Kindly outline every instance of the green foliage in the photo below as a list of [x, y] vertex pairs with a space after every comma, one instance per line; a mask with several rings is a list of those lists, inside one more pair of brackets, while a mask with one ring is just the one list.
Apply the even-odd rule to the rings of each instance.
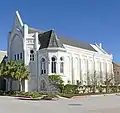
[[7, 78], [12, 78], [14, 76], [17, 69], [16, 64], [17, 63], [13, 61], [9, 61], [6, 65], [2, 64], [1, 63], [2, 67], [2, 70], [1, 71], [2, 77]]
[[23, 63], [17, 62], [16, 63], [16, 71], [13, 77], [15, 79], [20, 81], [21, 80], [28, 79], [29, 77], [29, 73], [27, 69]]
[[60, 75], [50, 75], [48, 76], [51, 81], [55, 84], [63, 84], [64, 82], [61, 77]]
[[12, 96], [16, 96], [20, 97], [18, 96], [23, 97], [27, 97], [38, 98], [42, 96], [42, 94], [38, 92], [29, 92], [15, 91], [0, 91], [0, 95], [5, 95]]
[[49, 93], [45, 95], [45, 97], [44, 95], [42, 99], [47, 100], [52, 100], [53, 98], [57, 98], [56, 94]]
[[3, 64], [0, 63], [0, 78], [2, 76]]
[[97, 86], [97, 88], [100, 94], [101, 93], [102, 93], [104, 89], [102, 86]]
[[4, 78], [10, 79], [14, 79], [19, 81], [20, 86], [20, 90], [22, 90], [22, 83], [21, 82], [26, 79], [29, 79], [29, 74], [28, 70], [24, 64], [20, 62], [16, 61], [8, 61], [8, 63], [6, 64], [0, 64], [0, 76]]
[[28, 79], [29, 77], [29, 73], [27, 69], [23, 63], [15, 61], [8, 61], [8, 63], [6, 65], [0, 64], [0, 73], [3, 77], [10, 78], [8, 77], [19, 80], [20, 79]]
[[23, 95], [26, 96], [31, 96], [33, 98], [38, 98], [42, 96], [40, 93], [36, 92], [27, 92]]
[[64, 86], [63, 93], [70, 94], [78, 94], [79, 93], [78, 88], [78, 87], [79, 86], [75, 85], [68, 84]]

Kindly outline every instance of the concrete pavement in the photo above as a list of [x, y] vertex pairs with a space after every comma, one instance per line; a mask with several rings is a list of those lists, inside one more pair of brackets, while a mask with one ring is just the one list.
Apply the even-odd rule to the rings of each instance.
[[0, 99], [0, 113], [120, 113], [120, 96], [114, 95], [108, 95], [110, 96], [105, 96], [91, 97], [75, 99], [62, 99], [55, 101], [47, 101], [43, 100], [37, 101], [19, 100], [14, 98], [15, 97], [7, 97], [1, 96]]

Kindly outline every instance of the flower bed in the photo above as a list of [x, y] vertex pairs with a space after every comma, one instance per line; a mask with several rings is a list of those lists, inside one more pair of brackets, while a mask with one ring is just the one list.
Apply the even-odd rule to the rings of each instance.
[[44, 100], [58, 100], [58, 97], [54, 94], [48, 94], [44, 96], [42, 96], [44, 97], [40, 99]]
[[23, 98], [33, 98], [30, 96], [16, 96], [14, 97]]

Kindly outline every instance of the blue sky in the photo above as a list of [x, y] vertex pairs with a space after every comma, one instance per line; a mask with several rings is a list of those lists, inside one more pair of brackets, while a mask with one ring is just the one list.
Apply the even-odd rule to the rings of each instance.
[[33, 27], [43, 30], [55, 29], [58, 35], [60, 35], [73, 38], [84, 42], [93, 43], [102, 43], [104, 48], [110, 53], [114, 55], [114, 61], [119, 62], [120, 62], [120, 1], [118, 0], [5, 0], [0, 2], [0, 12], [0, 50], [6, 50], [7, 48], [7, 40], [8, 32], [11, 30], [14, 19], [16, 9], [20, 12], [23, 22]]

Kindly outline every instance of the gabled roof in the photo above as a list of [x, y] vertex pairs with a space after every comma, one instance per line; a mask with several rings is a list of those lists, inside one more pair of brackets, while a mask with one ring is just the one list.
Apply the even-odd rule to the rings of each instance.
[[101, 45], [95, 44], [91, 44], [91, 45], [96, 51], [101, 53], [104, 54], [108, 54], [111, 55], [107, 52], [106, 51], [106, 50], [101, 47], [99, 46]]
[[56, 35], [55, 31], [54, 30], [50, 30], [50, 31], [45, 32], [41, 34], [39, 34], [38, 38], [39, 36], [40, 45], [41, 43], [40, 49], [51, 47], [59, 47], [64, 48], [62, 44], [60, 42]]
[[54, 30], [52, 30], [39, 34], [39, 40], [41, 44], [40, 49], [51, 47], [59, 47], [64, 48], [63, 44], [64, 44], [80, 48], [92, 51], [95, 51], [96, 53], [96, 51], [90, 44], [81, 42], [77, 40], [74, 40], [70, 38], [59, 37], [58, 35], [58, 38]]
[[6, 54], [7, 56], [7, 51], [0, 51], [0, 64], [5, 56]]

